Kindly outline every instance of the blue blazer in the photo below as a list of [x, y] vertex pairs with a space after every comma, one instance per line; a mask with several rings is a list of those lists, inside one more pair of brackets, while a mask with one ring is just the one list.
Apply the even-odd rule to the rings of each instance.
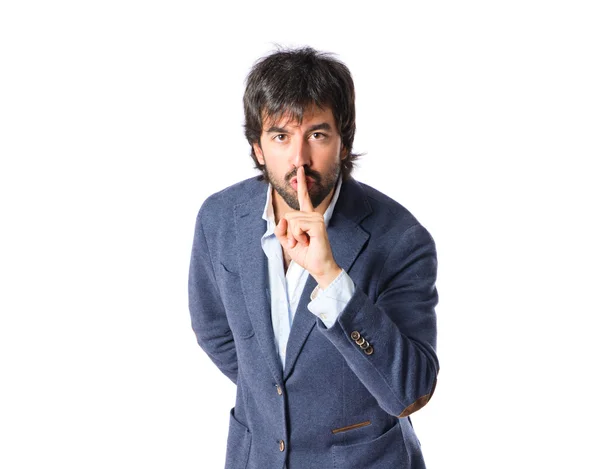
[[344, 182], [327, 231], [334, 258], [356, 284], [355, 294], [330, 330], [306, 308], [317, 282], [309, 276], [296, 312], [287, 346], [285, 370], [280, 363], [275, 346], [267, 288], [267, 262], [260, 243], [267, 226], [262, 217], [268, 184], [253, 177], [209, 197], [201, 207], [197, 219], [189, 277], [189, 303], [192, 325], [200, 346], [221, 371], [237, 385], [236, 402], [230, 418], [225, 469], [305, 469], [376, 469], [425, 468], [420, 446], [408, 416], [428, 402], [434, 390], [439, 367], [436, 352], [436, 250], [431, 236], [405, 208], [381, 193], [350, 178]]

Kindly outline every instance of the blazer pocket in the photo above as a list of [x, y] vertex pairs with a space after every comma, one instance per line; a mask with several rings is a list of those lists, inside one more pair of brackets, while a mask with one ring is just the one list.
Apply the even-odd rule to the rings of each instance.
[[247, 467], [251, 443], [251, 434], [248, 428], [238, 421], [235, 417], [234, 412], [235, 408], [232, 408], [230, 412], [229, 430], [227, 442], [225, 469], [244, 469]]
[[367, 426], [371, 424], [371, 421], [367, 421], [359, 423], [335, 429], [332, 430], [332, 433], [335, 434], [341, 433], [360, 428]]
[[393, 426], [381, 435], [375, 438], [347, 445], [332, 445], [333, 468], [338, 469], [387, 467], [408, 467], [407, 455], [399, 420]]
[[228, 273], [229, 274], [235, 275], [239, 277], [239, 274], [236, 272], [231, 268], [227, 266], [221, 262], [220, 263], [220, 264], [224, 271]]

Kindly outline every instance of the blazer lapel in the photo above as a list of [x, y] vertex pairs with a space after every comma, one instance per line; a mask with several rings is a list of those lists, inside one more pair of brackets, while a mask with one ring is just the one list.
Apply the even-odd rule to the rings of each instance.
[[260, 189], [256, 195], [250, 197], [248, 201], [234, 207], [234, 214], [236, 238], [236, 249], [238, 256], [241, 285], [247, 310], [266, 363], [277, 382], [281, 382], [282, 370], [275, 346], [274, 335], [271, 318], [270, 304], [267, 295], [267, 284], [268, 280], [267, 267], [267, 260], [262, 249], [261, 242], [262, 236], [266, 230], [266, 222], [261, 218], [266, 198], [267, 185], [261, 182]]
[[[328, 235], [333, 255], [338, 265], [348, 273], [356, 258], [369, 238], [369, 234], [361, 228], [360, 223], [372, 210], [369, 203], [360, 186], [353, 178], [343, 182], [340, 194], [327, 230]], [[309, 275], [294, 317], [286, 350], [285, 368], [283, 378], [287, 379], [292, 370], [304, 343], [315, 325], [317, 320], [315, 316], [308, 310], [307, 306], [310, 301], [310, 296], [317, 284], [313, 277]]]

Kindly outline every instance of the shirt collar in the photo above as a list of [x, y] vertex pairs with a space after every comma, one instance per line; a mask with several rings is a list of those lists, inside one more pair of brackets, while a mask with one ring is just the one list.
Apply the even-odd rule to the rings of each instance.
[[[264, 236], [274, 234], [275, 225], [273, 201], [272, 200], [272, 186], [269, 182], [267, 193], [266, 201], [262, 217], [267, 223], [267, 230]], [[337, 201], [338, 199], [342, 183], [341, 174], [336, 184], [336, 188], [329, 205], [324, 214], [324, 218], [325, 226], [328, 227], [331, 218]]]

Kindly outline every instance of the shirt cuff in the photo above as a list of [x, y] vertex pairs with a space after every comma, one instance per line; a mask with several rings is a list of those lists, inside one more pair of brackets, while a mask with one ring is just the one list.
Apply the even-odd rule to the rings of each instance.
[[310, 297], [311, 301], [307, 306], [310, 312], [319, 318], [327, 328], [332, 327], [354, 294], [355, 286], [349, 275], [343, 270], [326, 289], [322, 290], [318, 285], [312, 292]]

